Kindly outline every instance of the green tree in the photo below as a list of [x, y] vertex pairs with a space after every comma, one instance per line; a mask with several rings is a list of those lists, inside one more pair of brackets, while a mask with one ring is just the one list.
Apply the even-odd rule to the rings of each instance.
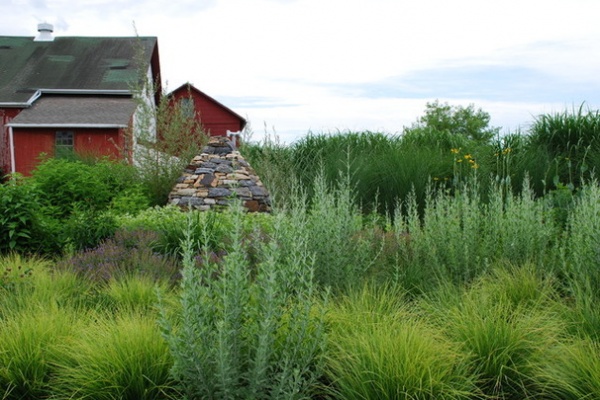
[[411, 127], [405, 129], [405, 134], [411, 135], [416, 132], [426, 130], [432, 134], [456, 136], [478, 143], [489, 143], [499, 132], [500, 128], [489, 126], [490, 119], [490, 115], [481, 109], [476, 109], [473, 104], [466, 107], [460, 106], [452, 106], [447, 103], [441, 104], [437, 99], [435, 102], [426, 104], [425, 115], [419, 118], [418, 122]]

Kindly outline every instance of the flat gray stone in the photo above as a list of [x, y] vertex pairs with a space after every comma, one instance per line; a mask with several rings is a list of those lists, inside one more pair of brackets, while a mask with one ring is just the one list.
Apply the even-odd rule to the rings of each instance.
[[217, 197], [228, 197], [232, 194], [231, 190], [223, 188], [209, 188], [208, 195], [208, 197], [214, 198]]
[[250, 189], [247, 187], [240, 187], [232, 189], [236, 194], [239, 197], [249, 199], [252, 197], [252, 193]]
[[258, 186], [250, 186], [249, 189], [252, 194], [253, 197], [264, 197], [268, 195], [268, 193], [264, 187]]
[[216, 172], [225, 173], [231, 173], [234, 171], [232, 167], [229, 165], [225, 164], [221, 164], [217, 166], [216, 166], [215, 170]]

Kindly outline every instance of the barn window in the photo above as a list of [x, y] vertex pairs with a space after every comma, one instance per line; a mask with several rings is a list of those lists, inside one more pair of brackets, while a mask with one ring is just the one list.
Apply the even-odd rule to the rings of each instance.
[[187, 98], [181, 98], [180, 101], [180, 109], [183, 116], [183, 117], [188, 118], [193, 118], [195, 113], [194, 101], [193, 98], [189, 97]]
[[74, 131], [57, 131], [55, 138], [55, 156], [57, 157], [66, 156], [73, 153], [74, 147]]

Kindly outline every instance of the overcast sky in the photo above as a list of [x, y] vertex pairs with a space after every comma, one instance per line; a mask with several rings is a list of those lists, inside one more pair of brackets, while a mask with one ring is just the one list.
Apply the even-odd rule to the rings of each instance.
[[53, 23], [55, 36], [135, 36], [158, 36], [163, 82], [171, 90], [188, 81], [249, 120], [256, 140], [275, 130], [282, 142], [292, 142], [308, 133], [367, 130], [396, 134], [423, 115], [426, 103], [437, 100], [454, 105], [474, 105], [492, 114], [492, 125], [502, 127], [504, 132], [513, 132], [520, 127], [525, 130], [538, 114], [577, 109], [583, 102], [594, 111], [600, 107], [600, 0], [157, 0], [3, 0], [0, 6], [0, 35], [35, 36], [38, 22]]

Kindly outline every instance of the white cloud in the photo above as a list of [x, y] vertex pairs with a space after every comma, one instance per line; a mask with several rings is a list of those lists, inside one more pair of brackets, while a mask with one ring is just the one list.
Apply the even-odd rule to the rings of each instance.
[[[132, 0], [124, 1], [92, 0], [74, 3], [66, 0], [11, 1], [13, 12], [0, 14], [1, 34], [35, 36], [37, 22], [47, 21], [56, 25], [55, 35], [85, 35], [130, 36], [134, 34], [133, 21], [140, 36], [158, 36], [163, 76], [171, 89], [189, 81], [216, 99], [247, 98], [253, 100], [233, 109], [261, 128], [264, 121], [284, 135], [293, 136], [308, 130], [365, 129], [395, 132], [414, 122], [423, 111], [426, 102], [437, 98], [464, 103], [470, 100], [492, 114], [492, 123], [512, 128], [525, 123], [541, 112], [573, 106], [569, 102], [584, 96], [576, 88], [600, 85], [600, 25], [596, 21], [600, 6], [598, 0], [454, 0], [370, 0], [216, 0], [167, 2], [162, 0]], [[427, 87], [423, 98], [370, 98], [354, 88], [416, 76], [425, 71], [459, 69], [486, 71], [477, 66], [491, 66], [490, 71], [501, 71], [504, 67], [530, 71], [552, 78], [544, 89], [550, 91], [555, 81], [557, 98], [568, 92], [571, 81], [573, 92], [559, 104], [555, 99], [522, 101], [532, 93], [517, 92], [518, 87], [533, 90], [527, 81], [515, 85], [514, 99], [497, 98], [483, 85], [472, 99], [436, 91], [434, 86]], [[263, 107], [255, 103], [265, 98]], [[414, 82], [402, 82], [407, 88]], [[472, 81], [474, 87], [484, 84]], [[338, 87], [347, 87], [343, 94]]]

